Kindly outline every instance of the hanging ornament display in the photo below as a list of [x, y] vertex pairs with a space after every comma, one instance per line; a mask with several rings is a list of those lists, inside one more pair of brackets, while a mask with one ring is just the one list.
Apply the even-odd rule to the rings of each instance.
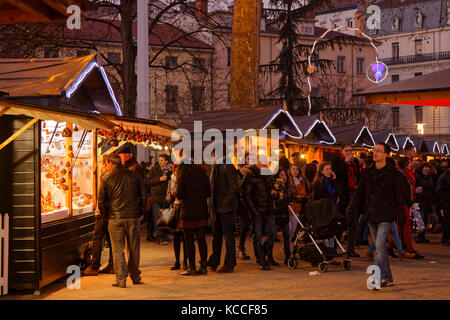
[[97, 129], [97, 133], [100, 137], [104, 137], [108, 138], [107, 143], [112, 147], [117, 147], [121, 141], [124, 142], [129, 142], [135, 144], [141, 144], [159, 150], [168, 150], [168, 148], [173, 148], [173, 145], [169, 142], [171, 141], [169, 137], [165, 137], [153, 135], [151, 131], [145, 132], [140, 131], [136, 128], [130, 129], [125, 129], [122, 125], [112, 130]]
[[62, 132], [62, 136], [65, 137], [70, 137], [72, 136], [72, 132], [70, 128], [66, 127]]

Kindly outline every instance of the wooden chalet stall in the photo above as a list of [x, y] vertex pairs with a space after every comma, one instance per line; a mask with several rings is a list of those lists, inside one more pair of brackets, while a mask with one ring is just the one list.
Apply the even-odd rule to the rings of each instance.
[[441, 147], [441, 154], [445, 157], [449, 157], [450, 155], [450, 143], [443, 143]]
[[[279, 108], [269, 107], [271, 108], [233, 109], [229, 109], [213, 111], [197, 112], [185, 119], [178, 125], [178, 129], [185, 129], [191, 134], [193, 138], [203, 138], [194, 134], [194, 122], [200, 121], [201, 125], [201, 134], [210, 129], [218, 129], [223, 135], [225, 140], [226, 130], [236, 130], [241, 129], [247, 133], [251, 130], [255, 130], [257, 134], [263, 129], [279, 129], [279, 140], [281, 141], [287, 137], [298, 139], [302, 138], [302, 133], [295, 122], [287, 111]], [[267, 139], [258, 137], [257, 141], [249, 141], [247, 137], [245, 141], [234, 141], [234, 146], [245, 147], [245, 150], [241, 150], [242, 153], [247, 152], [256, 152], [259, 154], [265, 154], [269, 159], [270, 153], [271, 137], [268, 131]], [[202, 148], [206, 147], [210, 142], [205, 141], [201, 143]], [[280, 150], [284, 151], [280, 144]]]
[[71, 5], [77, 5], [80, 9], [82, 16], [86, 11], [94, 9], [94, 4], [88, 0], [0, 0], [0, 24], [25, 23], [58, 23], [65, 22], [68, 18], [69, 14], [66, 9]]
[[68, 265], [78, 264], [85, 247], [92, 237], [95, 219], [94, 214], [96, 199], [96, 128], [111, 129], [116, 125], [101, 116], [102, 114], [121, 115], [120, 109], [105, 73], [98, 63], [96, 54], [84, 57], [63, 59], [0, 59], [0, 91], [3, 95], [0, 99], [0, 163], [1, 169], [0, 212], [6, 212], [10, 214], [9, 287], [16, 290], [34, 290], [39, 293], [40, 288], [66, 275]]
[[389, 145], [391, 149], [392, 152], [398, 152], [400, 149], [398, 142], [394, 134], [390, 132], [390, 130], [385, 129], [387, 130], [373, 131], [372, 130], [372, 135], [375, 142], [376, 143], [385, 143]]
[[413, 141], [412, 140], [408, 135], [404, 134], [398, 135], [400, 134], [395, 134], [396, 139], [398, 143], [400, 151], [404, 151], [408, 145], [413, 146], [416, 150], [417, 152], [417, 149]]
[[321, 162], [324, 160], [324, 154], [332, 152], [335, 147], [336, 140], [333, 134], [328, 127], [325, 122], [320, 120], [319, 115], [313, 115], [309, 116], [302, 116], [292, 117], [303, 134], [302, 139], [296, 139], [289, 137], [286, 138], [285, 145], [288, 151], [287, 153], [291, 159], [296, 152], [300, 155], [299, 159], [303, 159], [308, 163], [314, 160]]

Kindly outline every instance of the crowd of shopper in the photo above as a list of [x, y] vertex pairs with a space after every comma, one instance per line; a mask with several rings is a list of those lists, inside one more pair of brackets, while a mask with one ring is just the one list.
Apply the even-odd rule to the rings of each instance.
[[[170, 241], [169, 232], [173, 234], [174, 264], [170, 270], [183, 270], [181, 275], [207, 275], [208, 269], [222, 273], [234, 272], [238, 260], [250, 260], [245, 247], [246, 236], [252, 235], [254, 257], [261, 270], [268, 270], [280, 264], [274, 259], [273, 248], [279, 232], [283, 238], [284, 264], [288, 264], [291, 253], [291, 243], [295, 235], [302, 204], [295, 199], [306, 198], [311, 202], [330, 197], [335, 204], [337, 212], [342, 216], [347, 231], [336, 236], [346, 242], [348, 258], [360, 257], [355, 249], [368, 244], [366, 257], [381, 268], [382, 286], [394, 285], [388, 257], [404, 259], [420, 259], [424, 257], [414, 249], [414, 243], [428, 243], [427, 233], [442, 233], [442, 245], [450, 245], [450, 169], [448, 160], [418, 161], [414, 148], [408, 148], [402, 156], [392, 158], [389, 146], [383, 143], [377, 144], [373, 152], [355, 152], [351, 143], [344, 143], [335, 158], [330, 161], [307, 163], [294, 154], [291, 161], [285, 157], [280, 158], [279, 169], [274, 176], [262, 174], [262, 169], [266, 167], [264, 156], [256, 156], [253, 163], [246, 154], [245, 163], [237, 169], [232, 165], [217, 161], [211, 166], [191, 164], [172, 165], [168, 155], [162, 153], [154, 166], [144, 163], [139, 165], [129, 149], [119, 151], [120, 157], [114, 154], [105, 158], [106, 170], [102, 175], [94, 240], [96, 246], [94, 263], [85, 271], [85, 275], [96, 275], [99, 271], [100, 243], [104, 235], [110, 236], [116, 278], [115, 286], [124, 287], [128, 273], [135, 284], [141, 283], [139, 267], [139, 218], [143, 213], [147, 228], [147, 240], [163, 245]], [[169, 206], [178, 212], [177, 224], [170, 228], [160, 228], [157, 223], [161, 210]], [[414, 235], [411, 222], [411, 209], [421, 212], [425, 227]], [[209, 258], [205, 234], [212, 231], [212, 249]], [[200, 257], [200, 268], [196, 268], [196, 240]], [[124, 257], [125, 241], [129, 251], [127, 268]], [[111, 273], [113, 263], [111, 259], [105, 271]], [[329, 247], [335, 247], [333, 238], [326, 241]], [[225, 254], [222, 262], [222, 245], [225, 241]], [[183, 263], [181, 264], [181, 245], [183, 245]], [[372, 242], [367, 241], [370, 231]]]

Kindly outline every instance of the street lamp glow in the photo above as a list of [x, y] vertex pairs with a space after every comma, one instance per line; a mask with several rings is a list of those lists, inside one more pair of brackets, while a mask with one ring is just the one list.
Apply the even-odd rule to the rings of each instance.
[[418, 133], [421, 135], [424, 135], [424, 124], [422, 123], [418, 123], [417, 126]]

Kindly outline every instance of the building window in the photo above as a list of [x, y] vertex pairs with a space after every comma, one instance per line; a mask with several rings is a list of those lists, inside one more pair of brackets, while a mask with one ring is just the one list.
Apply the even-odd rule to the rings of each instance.
[[345, 73], [345, 56], [338, 56], [337, 67], [337, 73], [343, 73], [341, 74]]
[[421, 123], [423, 123], [423, 107], [421, 106], [415, 106], [415, 122], [416, 124]]
[[393, 128], [399, 128], [400, 126], [400, 120], [399, 111], [399, 107], [393, 107], [392, 110], [392, 122]]
[[339, 27], [339, 25], [338, 21], [334, 21], [333, 23], [332, 21], [333, 28], [335, 28]]
[[76, 55], [77, 57], [81, 57], [85, 56], [90, 55], [90, 50], [77, 50]]
[[346, 26], [349, 27], [353, 27], [353, 19], [351, 18], [347, 18], [346, 21]]
[[397, 17], [395, 17], [392, 22], [392, 31], [399, 31], [400, 29], [400, 19]]
[[176, 56], [166, 56], [165, 59], [165, 67], [172, 70], [178, 67], [178, 57]]
[[193, 109], [194, 113], [196, 111], [204, 111], [205, 103], [205, 88], [202, 86], [196, 86], [192, 88], [192, 93]]
[[365, 65], [365, 58], [359, 57], [357, 57], [357, 74], [360, 75], [364, 74], [365, 72], [364, 73]]
[[391, 81], [392, 83], [397, 82], [400, 80], [399, 77], [399, 75], [391, 75]]
[[393, 43], [392, 44], [392, 58], [395, 59], [399, 59], [399, 43], [397, 42]]
[[178, 96], [178, 86], [167, 85], [165, 89], [166, 97], [166, 113], [171, 113], [178, 112], [177, 104]]
[[360, 106], [361, 107], [365, 106], [365, 97], [363, 96], [357, 96], [356, 98], [356, 102], [357, 106]]
[[47, 58], [58, 58], [59, 56], [59, 49], [57, 48], [46, 48], [44, 51], [44, 57]]
[[204, 58], [200, 58], [194, 57], [192, 63], [192, 70], [195, 72], [204, 72], [205, 70], [205, 60]]
[[421, 76], [424, 74], [421, 72], [418, 72], [414, 73], [415, 78], [416, 77]]
[[337, 100], [337, 104], [339, 107], [344, 105], [345, 97], [345, 90], [344, 88], [340, 88], [339, 90], [338, 88]]
[[415, 54], [417, 55], [421, 55], [423, 52], [422, 39], [418, 39], [416, 40], [415, 41]]
[[232, 84], [228, 83], [227, 88], [227, 103], [230, 103], [231, 101], [231, 85]]
[[121, 63], [121, 54], [118, 52], [108, 52], [107, 55], [108, 60], [113, 64], [116, 65]]
[[229, 47], [227, 47], [227, 67], [230, 67], [231, 65], [231, 48]]
[[416, 13], [414, 19], [414, 24], [415, 28], [422, 28], [423, 24], [423, 16], [419, 10], [417, 8]]

